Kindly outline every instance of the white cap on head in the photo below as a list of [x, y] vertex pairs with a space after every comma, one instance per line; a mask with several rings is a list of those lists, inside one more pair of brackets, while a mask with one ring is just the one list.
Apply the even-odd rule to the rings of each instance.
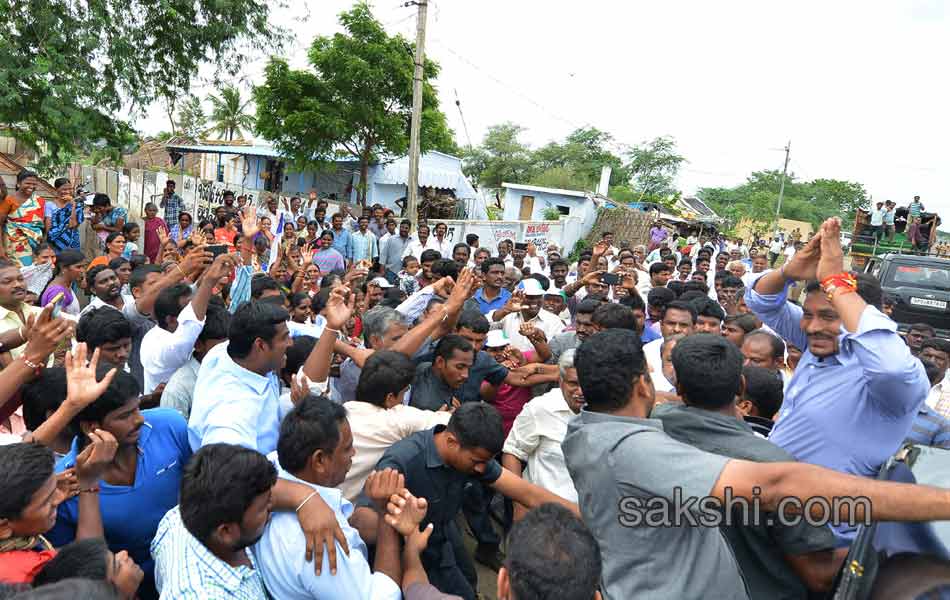
[[390, 288], [394, 287], [388, 280], [383, 277], [376, 277], [370, 281], [368, 285], [373, 285], [382, 288]]
[[507, 346], [510, 342], [503, 330], [490, 330], [487, 335], [485, 343], [485, 346], [491, 348], [497, 348]]
[[517, 289], [522, 290], [525, 296], [542, 296], [546, 293], [537, 279], [531, 278], [530, 277], [522, 280], [519, 284]]

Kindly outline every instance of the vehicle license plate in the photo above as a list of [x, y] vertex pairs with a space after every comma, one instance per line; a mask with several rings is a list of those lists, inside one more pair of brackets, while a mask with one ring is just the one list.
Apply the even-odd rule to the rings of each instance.
[[943, 310], [947, 308], [948, 303], [945, 301], [912, 297], [910, 299], [910, 304], [920, 306], [935, 308]]

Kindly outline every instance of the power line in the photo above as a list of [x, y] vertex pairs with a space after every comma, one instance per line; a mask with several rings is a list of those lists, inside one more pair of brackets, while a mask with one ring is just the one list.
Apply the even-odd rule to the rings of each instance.
[[473, 147], [466, 122], [462, 110], [458, 94], [457, 89], [454, 89], [455, 97], [456, 98], [455, 103], [457, 107], [463, 126], [468, 143], [469, 150], [471, 150]]

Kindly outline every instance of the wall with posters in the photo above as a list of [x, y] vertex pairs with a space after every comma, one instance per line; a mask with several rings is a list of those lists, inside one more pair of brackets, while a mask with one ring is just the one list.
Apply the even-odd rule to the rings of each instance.
[[571, 253], [578, 239], [585, 237], [587, 232], [583, 231], [581, 219], [570, 217], [555, 221], [501, 221], [479, 220], [453, 220], [429, 219], [430, 228], [440, 221], [448, 226], [447, 238], [456, 243], [465, 241], [466, 235], [473, 233], [479, 236], [479, 245], [496, 251], [499, 241], [510, 240], [516, 242], [533, 242], [542, 253], [547, 250], [548, 246], [555, 245], [564, 253]]

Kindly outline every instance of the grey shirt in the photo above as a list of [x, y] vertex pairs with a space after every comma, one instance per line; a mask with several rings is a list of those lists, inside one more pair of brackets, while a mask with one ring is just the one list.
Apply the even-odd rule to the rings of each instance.
[[[737, 524], [721, 527], [734, 552], [753, 598], [802, 599], [807, 597], [808, 592], [804, 584], [785, 560], [784, 555], [797, 555], [835, 548], [835, 537], [828, 527], [812, 526], [803, 521], [797, 525], [786, 525], [776, 522], [772, 525], [742, 526]], [[676, 404], [663, 404], [655, 407], [651, 416], [661, 420], [668, 435], [677, 440], [705, 451], [732, 458], [761, 462], [794, 462], [794, 458], [778, 446], [756, 435], [750, 425], [734, 417], [698, 408]], [[741, 511], [737, 510], [736, 518], [741, 518]], [[765, 519], [775, 517], [769, 514]]]
[[402, 269], [402, 259], [404, 251], [413, 240], [411, 235], [404, 238], [397, 233], [389, 237], [381, 246], [379, 250], [380, 254], [380, 263], [384, 265], [387, 270], [398, 274]]
[[664, 433], [662, 423], [658, 420], [626, 418], [583, 410], [570, 422], [562, 447], [568, 469], [577, 489], [583, 520], [598, 541], [603, 558], [602, 590], [606, 600], [694, 598], [745, 599], [749, 597], [733, 553], [718, 528], [691, 526], [688, 522], [662, 527], [630, 524], [625, 507], [659, 498], [672, 502], [675, 487], [682, 498], [706, 498], [729, 459], [675, 441]]
[[160, 407], [176, 409], [187, 421], [189, 417], [193, 398], [193, 393], [201, 363], [192, 356], [188, 362], [177, 370], [171, 377], [167, 383], [161, 398]]
[[431, 363], [426, 362], [418, 365], [416, 369], [416, 374], [411, 385], [409, 405], [419, 409], [436, 411], [445, 406], [451, 406], [452, 398], [457, 395], [457, 391], [452, 388], [434, 373]]
[[580, 342], [575, 331], [567, 331], [553, 336], [548, 345], [551, 352], [551, 357], [547, 362], [550, 364], [556, 364], [563, 353], [572, 349], [576, 349]]

